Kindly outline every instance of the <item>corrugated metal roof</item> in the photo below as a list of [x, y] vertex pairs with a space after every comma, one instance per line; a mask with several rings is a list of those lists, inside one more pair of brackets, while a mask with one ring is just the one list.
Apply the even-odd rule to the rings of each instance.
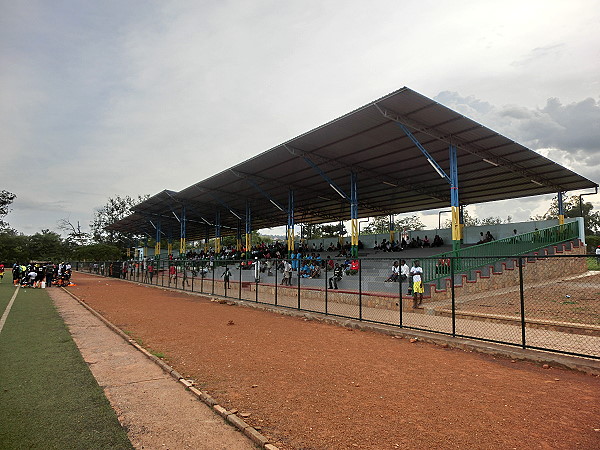
[[230, 234], [238, 225], [239, 218], [244, 219], [246, 202], [250, 203], [253, 230], [287, 224], [287, 213], [278, 209], [270, 199], [286, 210], [289, 189], [294, 190], [296, 223], [319, 223], [349, 219], [351, 207], [303, 157], [309, 158], [345, 193], [350, 194], [350, 172], [356, 172], [358, 183], [359, 217], [420, 211], [450, 206], [449, 184], [435, 172], [421, 152], [397, 124], [404, 124], [445, 171], [449, 173], [449, 143], [457, 147], [460, 204], [470, 204], [596, 187], [595, 183], [478, 123], [408, 88], [403, 88], [390, 94], [178, 192], [164, 191], [136, 207], [134, 215], [115, 224], [110, 228], [128, 231], [143, 228], [152, 214], [162, 218], [179, 233], [179, 227], [173, 213], [186, 204], [187, 230], [188, 239], [204, 238], [208, 229], [211, 237], [215, 232], [207, 223], [213, 223], [217, 211], [221, 211], [222, 234]]

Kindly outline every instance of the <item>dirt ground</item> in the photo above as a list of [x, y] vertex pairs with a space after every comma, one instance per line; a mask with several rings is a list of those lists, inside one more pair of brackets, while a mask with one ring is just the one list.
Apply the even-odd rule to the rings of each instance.
[[205, 298], [117, 280], [76, 274], [76, 285], [68, 289], [153, 351], [163, 353], [167, 361], [185, 376], [192, 378], [225, 407], [251, 413], [246, 420], [283, 449], [410, 448], [534, 448], [595, 449], [600, 447], [600, 378], [571, 371], [519, 362], [396, 338], [248, 308], [213, 302]]
[[[529, 319], [538, 319], [596, 325], [600, 325], [600, 274], [579, 277], [551, 282], [532, 287], [526, 287], [524, 292], [525, 300], [525, 316]], [[509, 292], [500, 291], [496, 294], [491, 293], [482, 298], [459, 303], [457, 310], [463, 312], [467, 311], [494, 314], [520, 316], [520, 293], [517, 286]]]

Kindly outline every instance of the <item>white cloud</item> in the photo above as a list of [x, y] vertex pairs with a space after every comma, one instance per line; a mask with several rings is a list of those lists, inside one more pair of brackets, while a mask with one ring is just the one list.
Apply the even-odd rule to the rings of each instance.
[[[8, 221], [15, 227], [52, 228], [63, 212], [84, 223], [90, 222], [94, 209], [114, 195], [154, 194], [165, 188], [179, 190], [351, 110], [404, 85], [430, 96], [445, 89], [465, 94], [440, 94], [460, 111], [513, 138], [550, 155], [585, 176], [598, 181], [597, 134], [592, 134], [598, 105], [600, 64], [597, 2], [510, 1], [499, 3], [468, 1], [445, 3], [426, 1], [393, 2], [327, 1], [280, 2], [274, 1], [177, 2], [151, 3], [134, 0], [80, 3], [8, 2], [0, 15], [0, 85], [0, 135], [4, 148], [0, 168], [1, 187], [19, 195]], [[41, 202], [66, 201], [65, 208], [26, 216], [20, 212], [33, 211], [20, 201], [33, 196]], [[546, 102], [554, 97], [564, 103]]]

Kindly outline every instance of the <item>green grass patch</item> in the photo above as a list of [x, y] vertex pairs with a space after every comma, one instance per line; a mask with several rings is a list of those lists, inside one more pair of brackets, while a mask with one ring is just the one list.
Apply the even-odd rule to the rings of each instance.
[[587, 260], [587, 264], [588, 270], [600, 270], [600, 263], [598, 262], [598, 258], [594, 257], [588, 257]]
[[166, 358], [165, 354], [161, 352], [157, 351], [149, 350], [151, 354], [157, 357], [162, 359]]
[[[103, 392], [92, 375], [45, 290], [20, 289], [0, 337], [0, 448], [113, 449], [129, 449], [133, 448]], [[12, 286], [0, 285], [0, 303], [4, 304], [15, 292]]]

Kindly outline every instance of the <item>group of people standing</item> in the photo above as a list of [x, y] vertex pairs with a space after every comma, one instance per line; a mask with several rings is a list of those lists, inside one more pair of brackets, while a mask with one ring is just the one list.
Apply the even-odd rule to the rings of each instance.
[[422, 306], [424, 289], [423, 280], [423, 269], [418, 260], [413, 261], [413, 265], [410, 269], [405, 260], [401, 260], [399, 265], [398, 261], [395, 260], [391, 268], [391, 273], [385, 282], [395, 282], [411, 280], [412, 284], [409, 283], [409, 287], [408, 289], [409, 295], [412, 291], [413, 299], [413, 308], [421, 308]]
[[[38, 288], [47, 287], [52, 287], [53, 284], [58, 285], [69, 285], [71, 276], [71, 265], [62, 261], [60, 264], [46, 263], [30, 263], [26, 265], [15, 263], [12, 268], [13, 285], [17, 286]], [[4, 268], [2, 264], [2, 274], [3, 276]]]

